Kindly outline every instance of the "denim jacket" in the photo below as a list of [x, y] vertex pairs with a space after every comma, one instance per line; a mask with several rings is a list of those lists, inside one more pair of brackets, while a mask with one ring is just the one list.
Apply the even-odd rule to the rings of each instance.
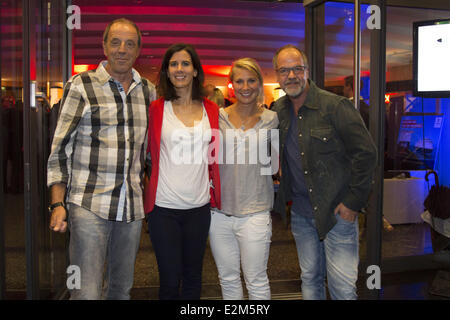
[[[355, 211], [359, 211], [366, 205], [371, 188], [376, 161], [377, 152], [373, 141], [361, 118], [359, 113], [348, 99], [318, 88], [313, 81], [308, 79], [310, 86], [305, 102], [299, 111], [297, 119], [299, 131], [298, 142], [304, 177], [306, 182], [317, 228], [320, 239], [324, 239], [329, 230], [336, 224], [334, 210], [341, 201], [345, 206]], [[276, 101], [273, 110], [277, 112], [279, 118], [281, 179], [274, 210], [282, 215], [283, 220], [287, 223], [286, 208], [286, 202], [291, 200], [291, 187], [284, 149], [292, 117], [292, 103], [288, 97], [284, 96]]]

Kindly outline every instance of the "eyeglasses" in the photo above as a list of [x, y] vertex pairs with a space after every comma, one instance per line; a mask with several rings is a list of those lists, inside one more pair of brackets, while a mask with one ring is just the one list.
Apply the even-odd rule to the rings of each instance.
[[306, 66], [294, 66], [296, 67], [288, 68], [283, 68], [283, 67], [276, 70], [279, 75], [281, 76], [285, 76], [289, 75], [291, 71], [293, 71], [295, 75], [300, 75], [304, 73], [307, 68]]

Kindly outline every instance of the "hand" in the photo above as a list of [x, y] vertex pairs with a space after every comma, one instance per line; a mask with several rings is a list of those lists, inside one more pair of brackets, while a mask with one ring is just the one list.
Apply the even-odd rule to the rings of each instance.
[[150, 187], [150, 177], [146, 174], [144, 174], [143, 181], [143, 198], [145, 197], [147, 189]]
[[273, 179], [276, 180], [280, 181], [281, 175], [281, 168], [279, 168], [277, 172], [273, 175], [272, 176]]
[[61, 206], [55, 208], [52, 212], [50, 223], [50, 229], [56, 232], [64, 233], [66, 231], [67, 227], [67, 223], [66, 219], [67, 217], [67, 213], [65, 208]]
[[337, 214], [339, 214], [341, 218], [345, 220], [350, 222], [354, 222], [357, 216], [358, 216], [358, 212], [352, 210], [348, 208], [342, 203], [341, 203], [335, 208], [334, 212], [335, 216]]

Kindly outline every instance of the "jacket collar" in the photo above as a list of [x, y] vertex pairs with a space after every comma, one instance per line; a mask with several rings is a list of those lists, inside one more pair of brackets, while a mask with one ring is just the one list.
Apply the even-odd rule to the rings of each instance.
[[[317, 99], [316, 99], [318, 88], [312, 80], [308, 79], [309, 87], [309, 89], [304, 103], [303, 106], [312, 109], [319, 109], [319, 107], [316, 103]], [[290, 111], [292, 107], [292, 102], [287, 95], [286, 95], [281, 98], [283, 107]]]
[[317, 99], [316, 98], [318, 92], [318, 88], [312, 80], [308, 79], [309, 85], [309, 90], [307, 94], [307, 96], [303, 105], [304, 106], [311, 109], [319, 109], [319, 107], [316, 103]]

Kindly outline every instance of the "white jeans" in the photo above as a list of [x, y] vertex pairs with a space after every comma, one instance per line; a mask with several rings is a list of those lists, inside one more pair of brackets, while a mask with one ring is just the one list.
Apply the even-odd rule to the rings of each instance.
[[241, 262], [245, 281], [250, 300], [269, 300], [271, 296], [269, 282], [267, 274], [267, 265], [269, 254], [272, 231], [272, 222], [270, 212], [261, 213], [241, 218], [230, 216], [220, 213], [212, 212], [209, 236], [211, 249], [218, 269], [220, 282], [222, 290], [222, 295], [224, 300], [239, 300], [243, 299], [243, 291], [241, 282], [240, 269]]

